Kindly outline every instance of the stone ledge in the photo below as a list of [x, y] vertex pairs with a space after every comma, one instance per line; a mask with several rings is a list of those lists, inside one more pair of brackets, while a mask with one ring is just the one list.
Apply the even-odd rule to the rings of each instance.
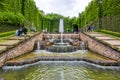
[[5, 63], [5, 66], [18, 66], [27, 64], [31, 64], [39, 61], [83, 61], [95, 64], [103, 66], [120, 66], [120, 63], [116, 62], [118, 61], [106, 61], [96, 60], [92, 60], [85, 58], [74, 58], [70, 57], [72, 58], [68, 57], [61, 57], [63, 58], [57, 57], [39, 57], [37, 58], [32, 59], [28, 60], [24, 60], [19, 62], [12, 61], [14, 62], [9, 62], [9, 61]]
[[0, 57], [2, 54], [3, 53], [7, 50], [13, 48], [13, 46], [0, 46], [1, 47], [5, 47], [1, 49], [0, 50]]
[[6, 49], [1, 50], [0, 53], [1, 54], [0, 56], [1, 58], [2, 53], [3, 54], [9, 50], [15, 47], [24, 42], [24, 40], [21, 40], [21, 41], [12, 45], [2, 44], [0, 44], [0, 46], [6, 46]]
[[[37, 33], [35, 34], [29, 38], [28, 39], [20, 40], [20, 42], [11, 46], [11, 47], [6, 48], [8, 49], [2, 50], [1, 49], [0, 55], [1, 53], [0, 57], [0, 61], [2, 56], [3, 58], [4, 56], [4, 62], [3, 63], [8, 60], [16, 57], [31, 51], [31, 49], [32, 51], [34, 46], [33, 45], [35, 41], [35, 40], [39, 39], [39, 35], [41, 35], [41, 33]], [[0, 64], [0, 66], [1, 68], [2, 66]], [[35, 39], [34, 40], [34, 38], [35, 38]], [[31, 43], [31, 41], [32, 41], [32, 42]], [[23, 46], [23, 44], [24, 44], [24, 45]], [[0, 62], [1, 64], [1, 61]]]
[[[30, 37], [25, 39], [26, 38], [23, 39], [9, 39], [11, 40], [21, 40], [19, 42], [11, 45], [9, 44], [0, 44], [0, 46], [6, 46], [8, 47], [4, 50], [1, 50], [0, 53], [3, 53], [17, 46], [22, 43], [27, 41], [33, 37], [39, 34], [40, 33], [37, 33], [35, 34]], [[4, 40], [9, 40], [8, 38]]]
[[112, 44], [111, 46], [106, 43], [105, 44], [102, 40], [96, 39], [96, 38], [91, 36], [88, 34], [84, 33], [80, 33], [80, 37], [82, 41], [86, 42], [88, 46], [89, 47], [87, 48], [93, 52], [95, 52], [101, 55], [109, 58], [120, 62], [120, 52], [116, 49], [112, 47], [111, 48]]
[[[118, 48], [114, 45], [112, 45], [104, 41], [102, 40], [104, 39], [99, 39], [94, 36], [92, 36], [86, 33], [83, 33], [88, 36], [89, 36], [89, 37], [94, 39], [99, 42], [107, 46], [108, 46], [114, 50], [115, 50], [119, 52], [120, 52], [120, 48]], [[116, 40], [118, 40], [117, 38]]]

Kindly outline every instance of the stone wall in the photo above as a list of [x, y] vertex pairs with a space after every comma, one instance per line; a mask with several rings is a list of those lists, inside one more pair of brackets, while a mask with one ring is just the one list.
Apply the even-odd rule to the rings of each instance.
[[[69, 33], [65, 34], [66, 33], [62, 34], [63, 38], [66, 39], [64, 38], [68, 39], [66, 38], [70, 39], [71, 38], [72, 39], [79, 38], [79, 34], [74, 34], [76, 33], [73, 34]], [[44, 38], [48, 39], [52, 38], [56, 39], [61, 38], [61, 34], [59, 33], [60, 34], [56, 33], [58, 34], [44, 34]]]
[[39, 33], [41, 34], [37, 34], [36, 36], [32, 37], [29, 39], [21, 43], [15, 47], [3, 53], [3, 54], [0, 58], [0, 65], [1, 67], [4, 63], [4, 62], [8, 60], [16, 57], [29, 52], [33, 50], [34, 49], [34, 45], [36, 41], [41, 41], [43, 38], [43, 33]]
[[[35, 42], [40, 41], [44, 38], [42, 37], [49, 36], [51, 35], [45, 35], [42, 33], [38, 34], [36, 36], [32, 37], [29, 39], [21, 43], [15, 47], [9, 50], [4, 53], [3, 54], [0, 58], [0, 67], [5, 64], [3, 63], [8, 60], [16, 57], [29, 52], [33, 50], [34, 48], [34, 46]], [[76, 35], [77, 39], [79, 36], [81, 40], [87, 43], [87, 45], [88, 49], [99, 54], [107, 57], [117, 61], [120, 61], [120, 53], [108, 46], [103, 44], [103, 43], [100, 42], [94, 39], [93, 39], [90, 37], [82, 33], [81, 32], [78, 36], [78, 34]], [[60, 35], [56, 35], [56, 37], [61, 35], [59, 34]], [[72, 34], [71, 36], [73, 36]], [[74, 36], [75, 38], [75, 35]]]
[[120, 61], [120, 53], [113, 49], [107, 45], [104, 45], [103, 43], [96, 41], [98, 40], [93, 39], [86, 35], [82, 33], [78, 34], [80, 35], [80, 39], [85, 42], [87, 43], [87, 45], [88, 49], [101, 55], [105, 56], [114, 60]]

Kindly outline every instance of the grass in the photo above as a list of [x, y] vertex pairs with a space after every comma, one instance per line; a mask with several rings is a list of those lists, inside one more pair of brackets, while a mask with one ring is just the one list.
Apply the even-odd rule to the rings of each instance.
[[10, 31], [6, 32], [0, 33], [0, 38], [7, 37], [15, 34], [15, 31]]
[[4, 43], [8, 41], [9, 40], [6, 40], [0, 39], [0, 43]]
[[99, 32], [107, 34], [118, 37], [120, 38], [120, 33], [119, 32], [115, 32], [106, 30], [99, 30], [96, 32]]

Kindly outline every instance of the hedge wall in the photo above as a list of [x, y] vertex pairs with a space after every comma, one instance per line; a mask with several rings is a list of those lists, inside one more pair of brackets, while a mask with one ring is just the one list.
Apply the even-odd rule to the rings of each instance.
[[86, 8], [84, 12], [83, 10], [83, 12], [79, 14], [78, 20], [77, 22], [80, 27], [84, 27], [88, 25], [94, 25], [98, 28], [96, 29], [107, 29], [112, 31], [116, 31], [120, 32], [120, 24], [119, 26], [120, 22], [120, 0], [92, 0], [92, 3], [91, 1], [87, 7]]

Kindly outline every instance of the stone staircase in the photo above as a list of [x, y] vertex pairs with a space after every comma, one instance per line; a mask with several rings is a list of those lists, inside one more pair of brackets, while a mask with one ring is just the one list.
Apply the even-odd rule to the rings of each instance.
[[7, 38], [3, 38], [1, 39], [0, 37], [0, 55], [7, 50], [13, 47], [26, 40], [27, 39], [28, 39], [38, 33], [28, 33], [26, 37], [23, 35], [21, 37], [17, 36], [12, 36]]
[[88, 35], [103, 43], [108, 45], [112, 48], [117, 50], [120, 51], [120, 38], [115, 37], [107, 34], [104, 34], [96, 32], [88, 32], [90, 33], [85, 33]]

